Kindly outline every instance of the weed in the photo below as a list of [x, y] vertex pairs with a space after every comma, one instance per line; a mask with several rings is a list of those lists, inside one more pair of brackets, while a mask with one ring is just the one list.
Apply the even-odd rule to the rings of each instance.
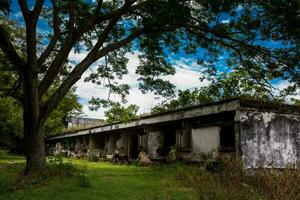
[[178, 170], [176, 177], [185, 182], [186, 186], [198, 188], [199, 199], [204, 200], [217, 199], [224, 200], [269, 200], [273, 199], [280, 200], [300, 200], [300, 169], [289, 169], [289, 168], [280, 170], [276, 169], [256, 169], [251, 171], [244, 169], [242, 161], [233, 156], [225, 155], [215, 162], [209, 162], [199, 167], [196, 174], [189, 174], [183, 171]]

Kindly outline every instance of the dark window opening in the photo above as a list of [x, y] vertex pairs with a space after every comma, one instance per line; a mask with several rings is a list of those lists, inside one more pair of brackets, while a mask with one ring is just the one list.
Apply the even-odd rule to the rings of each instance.
[[221, 127], [220, 136], [220, 151], [223, 152], [231, 152], [235, 151], [235, 135], [234, 126], [232, 125], [228, 125], [230, 126], [225, 126]]
[[130, 150], [131, 154], [130, 157], [134, 159], [137, 159], [139, 152], [138, 145], [139, 147], [138, 135], [136, 134], [134, 135], [132, 135], [131, 139], [131, 143]]
[[169, 153], [172, 146], [173, 148], [176, 144], [176, 134], [174, 129], [171, 129], [167, 131], [164, 131], [165, 135], [164, 133], [164, 141], [163, 148], [161, 150], [160, 155], [165, 156], [167, 156]]

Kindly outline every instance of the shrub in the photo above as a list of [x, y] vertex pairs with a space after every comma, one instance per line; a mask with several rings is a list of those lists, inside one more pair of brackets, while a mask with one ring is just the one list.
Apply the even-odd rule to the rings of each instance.
[[5, 182], [1, 182], [0, 180], [0, 196], [3, 192], [4, 194], [7, 190], [7, 184]]
[[84, 187], [91, 187], [91, 183], [89, 178], [87, 174], [85, 173], [79, 173], [78, 175], [77, 173], [78, 183], [79, 181], [79, 186]]
[[224, 166], [222, 160], [218, 159], [219, 160], [208, 162], [206, 165], [206, 170], [212, 173], [220, 173], [223, 169], [224, 171]]
[[8, 156], [8, 151], [6, 150], [0, 149], [0, 158], [4, 158]]
[[89, 155], [88, 157], [88, 161], [91, 162], [98, 162], [99, 160], [99, 158], [95, 155], [91, 154], [93, 155]]
[[48, 168], [51, 174], [55, 175], [64, 176], [72, 176], [78, 179], [79, 185], [79, 186], [86, 187], [90, 187], [91, 185], [91, 183], [87, 174], [86, 173], [86, 169], [76, 167], [71, 161], [70, 159], [65, 159], [61, 156], [53, 156], [48, 159]]
[[52, 156], [47, 159], [47, 167], [48, 173], [55, 176], [55, 175], [64, 176], [62, 175], [68, 176], [72, 176], [77, 174], [78, 173], [78, 169], [76, 167], [71, 161], [70, 159], [64, 159], [63, 156], [59, 155], [61, 156]]
[[[47, 185], [50, 180], [56, 177], [62, 177], [74, 178], [78, 180], [80, 186], [86, 187], [90, 187], [91, 185], [88, 175], [86, 173], [86, 168], [85, 170], [77, 167], [72, 163], [70, 159], [67, 159], [62, 156], [52, 156], [47, 158], [46, 168], [45, 170], [38, 173], [36, 173], [24, 176], [24, 175], [19, 176], [15, 182], [10, 188], [12, 190], [16, 190], [21, 189], [30, 185], [43, 186]], [[2, 186], [0, 183], [0, 187], [2, 188]], [[0, 192], [1, 194], [1, 190], [0, 188]]]

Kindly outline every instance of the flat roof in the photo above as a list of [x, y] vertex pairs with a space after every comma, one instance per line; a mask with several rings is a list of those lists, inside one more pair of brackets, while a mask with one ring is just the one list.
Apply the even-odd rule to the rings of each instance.
[[296, 106], [284, 104], [272, 103], [266, 102], [262, 102], [238, 98], [233, 98], [216, 102], [199, 105], [192, 106], [181, 109], [170, 111], [149, 115], [142, 116], [138, 118], [125, 123], [124, 122], [120, 122], [92, 127], [82, 129], [78, 130], [67, 131], [61, 134], [48, 137], [46, 140], [53, 140], [84, 135], [114, 131], [136, 127], [148, 125], [168, 122], [191, 118], [196, 117], [207, 115], [215, 114], [228, 111], [234, 111], [241, 107], [250, 108], [260, 110], [269, 110], [282, 113], [300, 113], [300, 106]]

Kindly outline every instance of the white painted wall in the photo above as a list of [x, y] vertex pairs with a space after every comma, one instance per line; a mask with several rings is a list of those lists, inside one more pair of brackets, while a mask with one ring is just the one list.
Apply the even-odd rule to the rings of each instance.
[[192, 129], [191, 140], [192, 153], [195, 154], [214, 154], [218, 152], [219, 143], [220, 138], [219, 137], [220, 128], [218, 127], [205, 127], [207, 128], [202, 128]]

